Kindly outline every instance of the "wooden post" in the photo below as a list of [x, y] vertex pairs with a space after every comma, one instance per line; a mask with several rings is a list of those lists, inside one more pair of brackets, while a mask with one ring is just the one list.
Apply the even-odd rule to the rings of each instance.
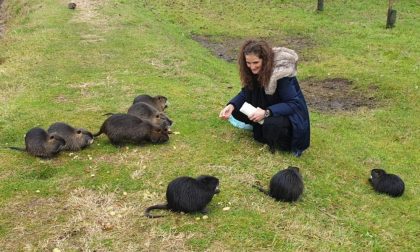
[[322, 0], [318, 0], [317, 7], [317, 11], [323, 11], [324, 7], [324, 1]]
[[394, 0], [389, 0], [388, 11], [387, 15], [387, 19], [386, 28], [393, 28], [395, 26], [397, 11], [392, 9], [393, 1]]

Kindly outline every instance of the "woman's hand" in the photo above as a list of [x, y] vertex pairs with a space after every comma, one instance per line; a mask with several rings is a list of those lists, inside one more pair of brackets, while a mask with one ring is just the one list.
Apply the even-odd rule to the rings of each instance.
[[265, 110], [261, 109], [262, 108], [257, 107], [257, 110], [252, 114], [248, 117], [251, 121], [256, 122], [258, 122], [264, 119], [265, 117]]
[[219, 118], [224, 119], [222, 120], [227, 120], [231, 115], [234, 109], [234, 106], [231, 104], [228, 105], [220, 111]]

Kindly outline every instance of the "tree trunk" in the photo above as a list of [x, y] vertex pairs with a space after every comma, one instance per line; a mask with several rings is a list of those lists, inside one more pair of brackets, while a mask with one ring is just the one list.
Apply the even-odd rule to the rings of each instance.
[[397, 11], [392, 9], [388, 9], [387, 21], [386, 26], [387, 30], [389, 28], [393, 28], [395, 26]]
[[322, 0], [318, 0], [317, 9], [317, 11], [323, 11], [324, 7], [324, 1]]

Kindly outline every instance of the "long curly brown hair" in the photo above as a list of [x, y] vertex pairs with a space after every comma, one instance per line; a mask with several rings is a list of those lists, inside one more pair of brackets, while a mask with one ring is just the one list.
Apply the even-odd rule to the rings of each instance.
[[[256, 77], [260, 85], [264, 87], [268, 86], [273, 69], [274, 54], [270, 45], [266, 41], [260, 40], [247, 40], [241, 47], [238, 57], [238, 62], [241, 82], [243, 87], [253, 88], [253, 80]], [[245, 56], [250, 54], [253, 54], [262, 60], [262, 67], [260, 73], [256, 76], [252, 72], [248, 66], [247, 67]]]

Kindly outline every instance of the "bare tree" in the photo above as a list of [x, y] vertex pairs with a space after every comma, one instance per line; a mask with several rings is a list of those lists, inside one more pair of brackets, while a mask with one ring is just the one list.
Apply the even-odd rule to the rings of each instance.
[[322, 0], [318, 0], [317, 7], [317, 11], [323, 11], [324, 7], [324, 1]]
[[394, 2], [393, 0], [389, 0], [388, 7], [387, 19], [386, 28], [393, 28], [395, 26], [397, 11], [392, 9], [392, 7]]

